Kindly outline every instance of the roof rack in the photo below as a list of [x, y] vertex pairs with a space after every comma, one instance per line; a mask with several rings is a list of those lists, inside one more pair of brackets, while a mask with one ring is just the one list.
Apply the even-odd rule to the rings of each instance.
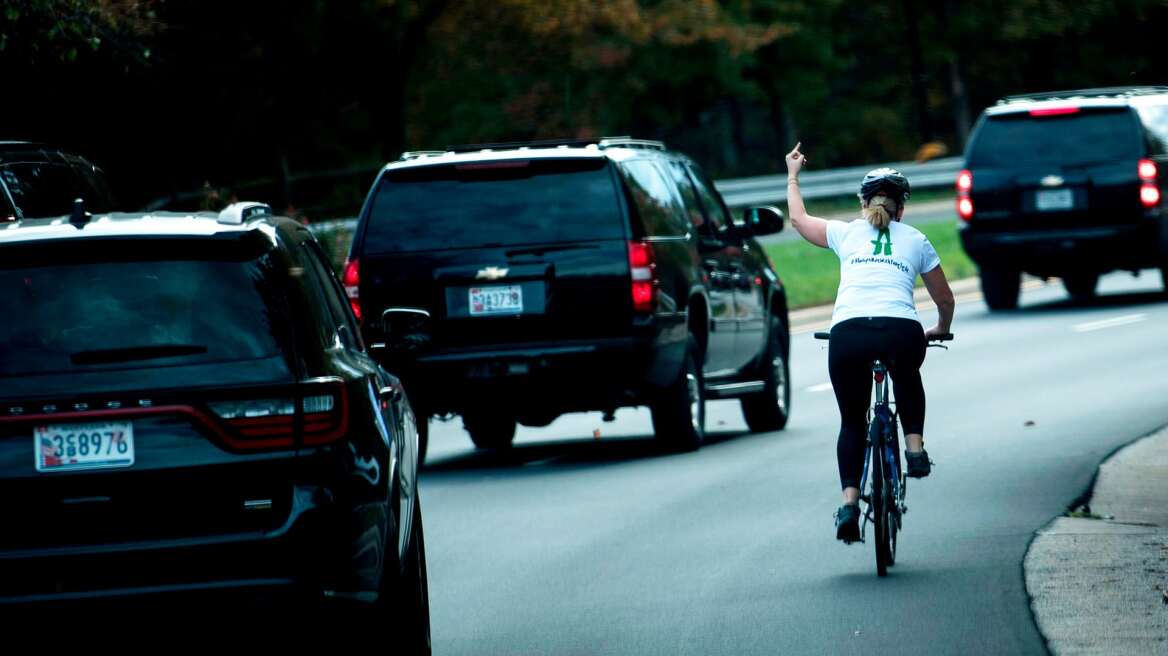
[[402, 153], [399, 158], [399, 161], [403, 161], [417, 158], [444, 155], [448, 151], [428, 150], [423, 151], [407, 151]]
[[[517, 142], [505, 142], [474, 144], [451, 145], [444, 151], [436, 153], [441, 155], [446, 152], [461, 153], [489, 150], [509, 150], [543, 148], [566, 148], [575, 147], [580, 148], [592, 146], [602, 149], [610, 147], [637, 148], [660, 150], [666, 150], [664, 142], [659, 141], [636, 139], [626, 136], [615, 136], [596, 139], [552, 139]], [[421, 151], [425, 154], [434, 154], [429, 151]]]
[[1001, 105], [1016, 102], [1067, 99], [1074, 98], [1094, 98], [1113, 97], [1122, 98], [1136, 96], [1159, 94], [1168, 94], [1168, 86], [1132, 86], [1128, 87], [1107, 87], [1011, 95], [998, 100], [996, 104]]

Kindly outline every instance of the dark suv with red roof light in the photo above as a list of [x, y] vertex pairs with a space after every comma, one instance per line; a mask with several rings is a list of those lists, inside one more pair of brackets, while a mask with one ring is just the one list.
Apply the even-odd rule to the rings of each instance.
[[1168, 87], [1134, 87], [1067, 91], [1007, 97], [983, 112], [965, 152], [965, 166], [957, 181], [959, 225], [964, 249], [978, 265], [986, 304], [995, 311], [1017, 306], [1021, 273], [1060, 278], [1073, 298], [1084, 299], [1093, 296], [1100, 275], [1109, 271], [1159, 268], [1168, 286], [1168, 216], [1164, 196], [1168, 162]]

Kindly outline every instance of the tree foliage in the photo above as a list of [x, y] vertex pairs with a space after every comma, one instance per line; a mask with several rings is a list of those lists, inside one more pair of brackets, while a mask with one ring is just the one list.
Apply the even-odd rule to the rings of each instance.
[[[930, 152], [958, 153], [977, 111], [1005, 94], [1060, 88], [1164, 82], [1168, 53], [1156, 46], [1168, 17], [1166, 0], [708, 0], [354, 0], [342, 3], [314, 0], [8, 0], [0, 11], [0, 62], [10, 85], [22, 91], [21, 102], [5, 106], [7, 138], [29, 138], [72, 145], [106, 166], [130, 204], [208, 184], [234, 188], [259, 179], [290, 204], [330, 204], [354, 212], [377, 165], [405, 149], [426, 149], [458, 143], [615, 134], [660, 138], [696, 156], [717, 178], [774, 172], [792, 142], [800, 139], [818, 167], [911, 159], [930, 141]], [[352, 179], [328, 178], [305, 200], [301, 174], [353, 167], [364, 172]]]

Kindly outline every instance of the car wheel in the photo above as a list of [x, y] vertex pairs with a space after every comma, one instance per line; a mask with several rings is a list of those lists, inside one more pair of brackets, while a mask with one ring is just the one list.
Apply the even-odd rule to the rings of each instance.
[[981, 287], [986, 305], [992, 310], [1005, 310], [1017, 308], [1020, 287], [1021, 275], [1018, 271], [995, 269], [982, 269], [980, 273]]
[[1069, 274], [1063, 277], [1063, 284], [1071, 298], [1076, 301], [1081, 302], [1087, 301], [1094, 297], [1097, 285], [1100, 275], [1097, 273], [1078, 273], [1074, 274]]
[[704, 440], [705, 407], [703, 375], [699, 362], [699, 352], [696, 340], [691, 336], [688, 341], [684, 362], [677, 380], [667, 388], [661, 391], [650, 407], [656, 438], [663, 444], [672, 449], [687, 451], [698, 449]]
[[470, 435], [472, 441], [477, 448], [484, 449], [502, 449], [509, 448], [513, 442], [517, 425], [515, 417], [505, 414], [489, 411], [476, 410], [466, 412], [463, 416], [464, 427]]
[[741, 405], [745, 421], [752, 432], [774, 431], [783, 429], [787, 423], [790, 411], [789, 365], [786, 358], [783, 340], [783, 327], [779, 319], [771, 317], [768, 347], [759, 372], [765, 384], [764, 391], [741, 398]]
[[412, 528], [413, 537], [393, 590], [386, 589], [386, 581], [394, 577], [384, 576], [381, 596], [392, 602], [392, 618], [397, 630], [396, 634], [402, 641], [401, 648], [394, 653], [431, 655], [431, 640], [427, 569], [422, 518], [419, 499], [415, 497]]
[[427, 415], [416, 417], [418, 436], [418, 445], [417, 449], [418, 455], [418, 464], [420, 468], [424, 462], [426, 452], [428, 444], [430, 417]]

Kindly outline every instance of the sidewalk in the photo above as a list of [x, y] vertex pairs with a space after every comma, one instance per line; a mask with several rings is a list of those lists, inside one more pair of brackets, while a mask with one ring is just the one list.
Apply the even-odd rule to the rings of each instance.
[[1168, 427], [1118, 451], [1101, 465], [1088, 502], [1070, 515], [1058, 518], [1037, 533], [1024, 560], [1025, 580], [1037, 624], [1053, 654], [1168, 654], [1168, 503], [1164, 502], [1168, 486]]

